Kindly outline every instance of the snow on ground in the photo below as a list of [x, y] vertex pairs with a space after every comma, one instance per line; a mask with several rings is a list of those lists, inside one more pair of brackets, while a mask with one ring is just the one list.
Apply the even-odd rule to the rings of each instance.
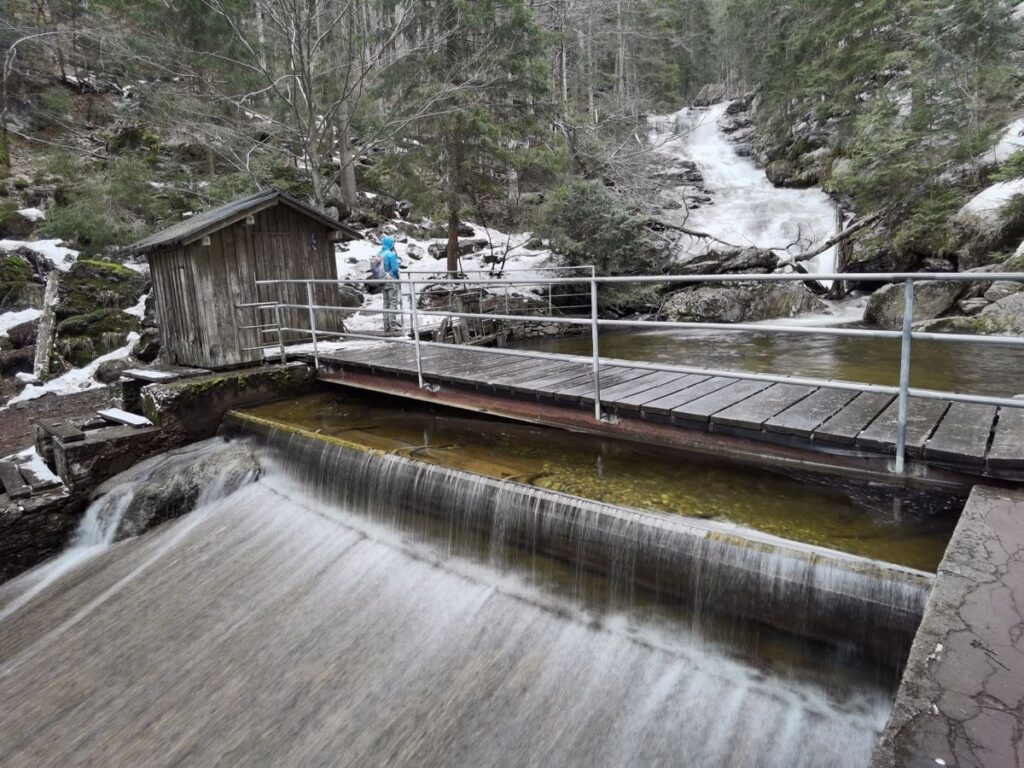
[[2, 239], [0, 243], [0, 252], [12, 251], [23, 247], [33, 251], [48, 260], [58, 269], [62, 271], [67, 271], [78, 257], [79, 252], [63, 246], [63, 241], [59, 239], [25, 241]]
[[984, 159], [999, 164], [1006, 162], [1012, 154], [1024, 148], [1024, 116], [1010, 124], [992, 150], [984, 155]]
[[126, 344], [122, 347], [99, 357], [84, 367], [72, 369], [61, 376], [40, 384], [30, 384], [20, 393], [9, 400], [8, 405], [19, 402], [35, 399], [51, 393], [59, 395], [71, 394], [82, 391], [104, 387], [105, 385], [95, 380], [94, 376], [100, 365], [106, 361], [123, 359], [128, 357], [140, 335], [133, 332], [128, 335]]
[[[468, 224], [474, 231], [470, 239], [485, 239], [490, 244], [481, 251], [461, 258], [462, 270], [470, 280], [492, 280], [502, 293], [508, 286], [510, 295], [534, 295], [543, 290], [543, 286], [516, 285], [516, 281], [544, 280], [553, 274], [549, 267], [559, 267], [553, 262], [551, 250], [545, 249], [529, 249], [526, 244], [532, 239], [531, 233], [509, 234], [475, 224]], [[428, 255], [431, 244], [444, 246], [446, 238], [420, 239], [395, 233], [396, 247], [403, 266], [402, 299], [403, 308], [408, 311], [408, 285], [404, 281], [413, 275], [416, 281], [443, 280], [446, 275], [445, 260]], [[339, 279], [352, 281], [362, 290], [361, 282], [370, 278], [370, 260], [381, 248], [376, 239], [363, 239], [342, 244], [335, 250]], [[345, 321], [346, 328], [354, 332], [379, 331], [383, 326], [383, 315], [378, 311], [367, 311], [348, 316]], [[364, 310], [383, 310], [383, 295], [364, 292]], [[421, 330], [438, 325], [442, 319], [438, 317], [419, 314], [418, 321]], [[484, 261], [496, 256], [499, 260], [507, 254], [502, 276], [498, 278], [496, 267]], [[410, 251], [423, 255], [418, 261], [410, 257]], [[402, 320], [408, 330], [410, 319], [407, 314]], [[582, 275], [590, 271], [578, 271]]]
[[36, 477], [41, 480], [45, 480], [63, 484], [61, 480], [50, 469], [34, 447], [29, 448], [2, 458], [0, 460], [4, 462], [12, 462], [20, 467], [24, 467]]
[[123, 310], [125, 313], [135, 317], [142, 321], [145, 315], [145, 311], [146, 303], [150, 295], [150, 291], [141, 296], [136, 304]]
[[0, 337], [5, 337], [9, 329], [24, 323], [36, 320], [41, 315], [41, 311], [33, 308], [9, 312], [0, 314]]
[[44, 212], [38, 208], [32, 207], [17, 210], [16, 213], [31, 222], [37, 222], [45, 220], [46, 217]]
[[964, 205], [958, 215], [962, 216], [967, 215], [976, 217], [986, 224], [994, 224], [998, 223], [1001, 210], [1013, 197], [1024, 194], [1024, 178], [993, 184], [980, 192]]

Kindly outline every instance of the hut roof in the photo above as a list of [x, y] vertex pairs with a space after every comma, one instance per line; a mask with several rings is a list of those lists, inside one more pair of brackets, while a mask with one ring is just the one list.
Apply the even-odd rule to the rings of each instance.
[[326, 216], [322, 213], [284, 192], [272, 188], [195, 215], [135, 243], [128, 247], [127, 252], [131, 254], [140, 254], [159, 249], [175, 247], [188, 244], [224, 227], [229, 226], [258, 211], [280, 204], [285, 205], [329, 228], [343, 233], [347, 239], [360, 239], [359, 233], [343, 224]]

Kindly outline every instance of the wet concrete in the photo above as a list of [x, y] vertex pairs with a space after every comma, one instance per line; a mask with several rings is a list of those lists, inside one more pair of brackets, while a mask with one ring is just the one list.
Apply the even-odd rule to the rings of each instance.
[[920, 629], [916, 637], [892, 714], [872, 762], [875, 768], [930, 766], [982, 766], [998, 768], [1024, 765], [1024, 490], [1004, 490], [978, 486], [971, 495], [938, 572]]

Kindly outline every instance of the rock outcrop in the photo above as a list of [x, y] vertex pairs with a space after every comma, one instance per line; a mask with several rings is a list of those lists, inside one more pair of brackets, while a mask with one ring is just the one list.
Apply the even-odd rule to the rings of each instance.
[[[966, 283], [935, 281], [919, 281], [915, 286], [913, 320], [916, 322], [938, 318], [953, 308], [969, 287]], [[904, 289], [901, 283], [885, 285], [871, 296], [865, 309], [864, 321], [869, 324], [888, 329], [898, 329], [903, 325]]]
[[823, 312], [828, 307], [801, 283], [769, 283], [753, 285], [706, 285], [682, 290], [671, 295], [663, 306], [663, 315], [667, 320], [734, 323], [791, 317], [810, 312]]

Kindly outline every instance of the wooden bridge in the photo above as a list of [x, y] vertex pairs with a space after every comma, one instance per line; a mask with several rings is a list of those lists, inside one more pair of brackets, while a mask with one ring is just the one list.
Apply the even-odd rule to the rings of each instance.
[[[602, 358], [600, 372], [601, 422], [593, 419], [594, 384], [591, 358], [560, 355], [547, 361], [508, 350], [457, 347], [422, 343], [420, 364], [426, 388], [419, 387], [416, 351], [412, 344], [391, 342], [373, 346], [359, 345], [319, 354], [319, 377], [325, 381], [529, 422], [665, 445], [703, 454], [796, 471], [894, 481], [891, 468], [897, 444], [898, 400], [894, 395], [706, 374], [640, 370], [628, 362]], [[907, 484], [967, 486], [979, 478], [1014, 481], [1024, 478], [1024, 409], [910, 397], [907, 408]]]

